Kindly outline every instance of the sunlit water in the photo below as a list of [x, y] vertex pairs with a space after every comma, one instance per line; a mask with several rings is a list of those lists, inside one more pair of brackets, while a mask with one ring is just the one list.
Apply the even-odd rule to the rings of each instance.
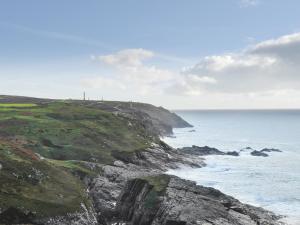
[[183, 178], [193, 180], [199, 184], [216, 188], [245, 202], [271, 210], [281, 215], [285, 215], [288, 217], [284, 221], [294, 225], [300, 225], [300, 111], [293, 110], [287, 111], [277, 110], [279, 111], [181, 111], [175, 112], [194, 125], [194, 128], [175, 129], [174, 134], [176, 138], [165, 138], [164, 140], [173, 147], [181, 147], [195, 145], [202, 146], [206, 145], [217, 148], [224, 151], [238, 151], [248, 146], [258, 150], [265, 148], [277, 148], [283, 151], [282, 153], [272, 152], [268, 158], [251, 156], [249, 150], [242, 152], [240, 157], [226, 156], [206, 156], [207, 167], [198, 169], [184, 168], [174, 171], [169, 171], [170, 174], [174, 174]]

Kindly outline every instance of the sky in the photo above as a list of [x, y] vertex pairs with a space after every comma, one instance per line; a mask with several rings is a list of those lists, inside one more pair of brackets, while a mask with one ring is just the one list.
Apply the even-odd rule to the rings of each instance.
[[16, 0], [1, 0], [0, 11], [0, 94], [55, 98], [64, 98], [81, 99], [84, 91], [90, 99], [133, 101], [145, 102], [171, 109], [239, 109], [300, 108], [300, 1], [296, 0], [150, 0], [53, 0], [49, 1], [31, 0], [22, 1]]

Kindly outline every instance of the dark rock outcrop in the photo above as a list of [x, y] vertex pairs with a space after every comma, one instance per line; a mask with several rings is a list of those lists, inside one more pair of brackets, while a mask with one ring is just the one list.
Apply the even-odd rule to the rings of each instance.
[[120, 196], [117, 205], [118, 218], [122, 221], [130, 221], [130, 223], [134, 225], [137, 224], [152, 224], [153, 221], [159, 209], [159, 205], [162, 199], [159, 198], [157, 193], [153, 190], [153, 186], [149, 184], [146, 180], [140, 179], [129, 180]]
[[[270, 225], [279, 225], [278, 218], [274, 214], [259, 208], [243, 204], [231, 197], [224, 194], [217, 190], [197, 185], [193, 182], [181, 179], [173, 176], [169, 176], [167, 181], [162, 188], [158, 183], [151, 184], [147, 179], [141, 178], [134, 179], [127, 182], [118, 200], [116, 210], [117, 212], [115, 220], [122, 224], [139, 225], [157, 225], [178, 224], [195, 225], [199, 224], [206, 225], [255, 225], [259, 224]], [[159, 185], [160, 189], [157, 189], [157, 185]]]
[[239, 153], [236, 151], [230, 151], [225, 154], [229, 155], [234, 156], [239, 156]]
[[269, 152], [282, 152], [281, 150], [272, 148], [268, 149], [270, 148], [265, 148], [259, 151], [255, 150], [250, 153], [252, 156], [257, 156], [266, 157], [270, 156], [265, 152], [271, 153]]
[[261, 150], [259, 151], [261, 152], [283, 152], [281, 150], [272, 148], [265, 148]]
[[215, 155], [225, 155], [225, 153], [215, 148], [214, 148], [207, 146], [201, 147], [194, 145], [191, 147], [185, 147], [178, 149], [178, 150], [187, 154], [189, 154], [198, 156]]
[[269, 155], [265, 153], [260, 151], [255, 150], [250, 153], [252, 156], [259, 156], [264, 157], [268, 157]]
[[194, 145], [191, 146], [193, 147], [185, 147], [178, 149], [181, 152], [191, 155], [199, 156], [214, 155], [224, 155], [239, 156], [239, 153], [235, 151], [225, 152], [218, 150], [218, 149], [207, 146], [201, 147]]

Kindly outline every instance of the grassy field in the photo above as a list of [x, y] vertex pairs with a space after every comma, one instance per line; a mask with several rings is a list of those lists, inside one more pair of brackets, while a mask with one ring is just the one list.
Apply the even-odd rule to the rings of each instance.
[[38, 106], [36, 104], [30, 103], [0, 103], [0, 108], [25, 108]]
[[[55, 102], [49, 104], [31, 107], [3, 107], [7, 110], [0, 110], [0, 137], [3, 136], [22, 140], [27, 147], [47, 158], [61, 160], [81, 160], [98, 162], [108, 164], [114, 161], [114, 155], [118, 152], [122, 152], [129, 153], [145, 149], [150, 145], [149, 139], [143, 126], [133, 121], [130, 122], [126, 119], [98, 109], [90, 108], [75, 103], [61, 102]], [[33, 104], [25, 104], [28, 106]]]
[[93, 171], [86, 167], [84, 161], [95, 162], [106, 164], [111, 164], [117, 155], [128, 155], [146, 148], [150, 146], [152, 142], [156, 140], [148, 136], [143, 124], [102, 110], [89, 107], [80, 103], [64, 101], [58, 101], [45, 104], [23, 103], [0, 103], [0, 209], [12, 207], [35, 212], [37, 217], [43, 217], [66, 214], [80, 209], [80, 203], [90, 204], [85, 192], [85, 187], [79, 179], [84, 176], [94, 176], [98, 173], [102, 173], [100, 169]]
[[7, 208], [12, 207], [29, 210], [36, 213], [36, 217], [45, 217], [57, 215], [63, 215], [68, 212], [74, 212], [80, 209], [80, 204], [84, 202], [87, 206], [91, 204], [86, 195], [84, 186], [77, 177], [76, 177], [68, 170], [55, 165], [48, 161], [39, 159], [30, 149], [25, 148], [19, 143], [8, 140], [0, 139], [0, 162], [1, 166], [0, 175], [0, 208], [4, 209]]

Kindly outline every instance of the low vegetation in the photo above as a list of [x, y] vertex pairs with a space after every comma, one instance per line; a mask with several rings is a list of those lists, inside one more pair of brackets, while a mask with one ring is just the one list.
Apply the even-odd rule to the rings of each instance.
[[137, 151], [143, 150], [151, 145], [157, 139], [148, 135], [144, 126], [136, 121], [95, 107], [90, 107], [83, 102], [65, 101], [50, 101], [46, 103], [20, 103], [16, 102], [0, 103], [0, 211], [11, 207], [26, 211], [34, 212], [36, 217], [47, 217], [61, 215], [79, 210], [81, 202], [87, 206], [91, 204], [85, 192], [85, 188], [81, 178], [88, 176], [95, 176], [101, 172], [101, 168], [89, 168], [86, 162], [96, 162], [102, 164], [111, 164], [115, 159], [115, 155], [129, 155]]
[[30, 103], [0, 103], [0, 108], [25, 108], [38, 106], [36, 104]]
[[149, 138], [146, 134], [144, 127], [140, 123], [131, 122], [127, 119], [117, 116], [112, 113], [85, 106], [78, 103], [60, 102], [54, 102], [47, 104], [40, 105], [33, 107], [18, 107], [14, 108], [10, 107], [9, 110], [0, 110], [0, 136], [8, 137], [23, 142], [24, 146], [31, 149], [42, 156], [47, 158], [59, 160], [80, 160], [110, 164], [114, 159], [112, 152], [124, 152], [129, 153], [141, 150], [146, 148], [150, 145]]
[[160, 175], [153, 176], [149, 176], [142, 178], [145, 179], [150, 185], [154, 186], [153, 187], [147, 195], [145, 200], [144, 203], [144, 207], [148, 209], [152, 209], [157, 207], [156, 206], [160, 203], [161, 199], [160, 196], [162, 196], [165, 192], [168, 185], [170, 181], [170, 176], [164, 174], [160, 174]]
[[86, 195], [84, 186], [79, 179], [67, 170], [62, 169], [49, 162], [38, 157], [29, 149], [25, 148], [19, 143], [8, 140], [4, 140], [3, 137], [0, 141], [0, 163], [1, 167], [0, 172], [0, 209], [6, 209], [11, 207], [33, 212], [38, 217], [45, 217], [57, 215], [63, 215], [68, 212], [74, 212], [80, 209], [80, 204], [83, 203], [87, 205], [91, 204]]

